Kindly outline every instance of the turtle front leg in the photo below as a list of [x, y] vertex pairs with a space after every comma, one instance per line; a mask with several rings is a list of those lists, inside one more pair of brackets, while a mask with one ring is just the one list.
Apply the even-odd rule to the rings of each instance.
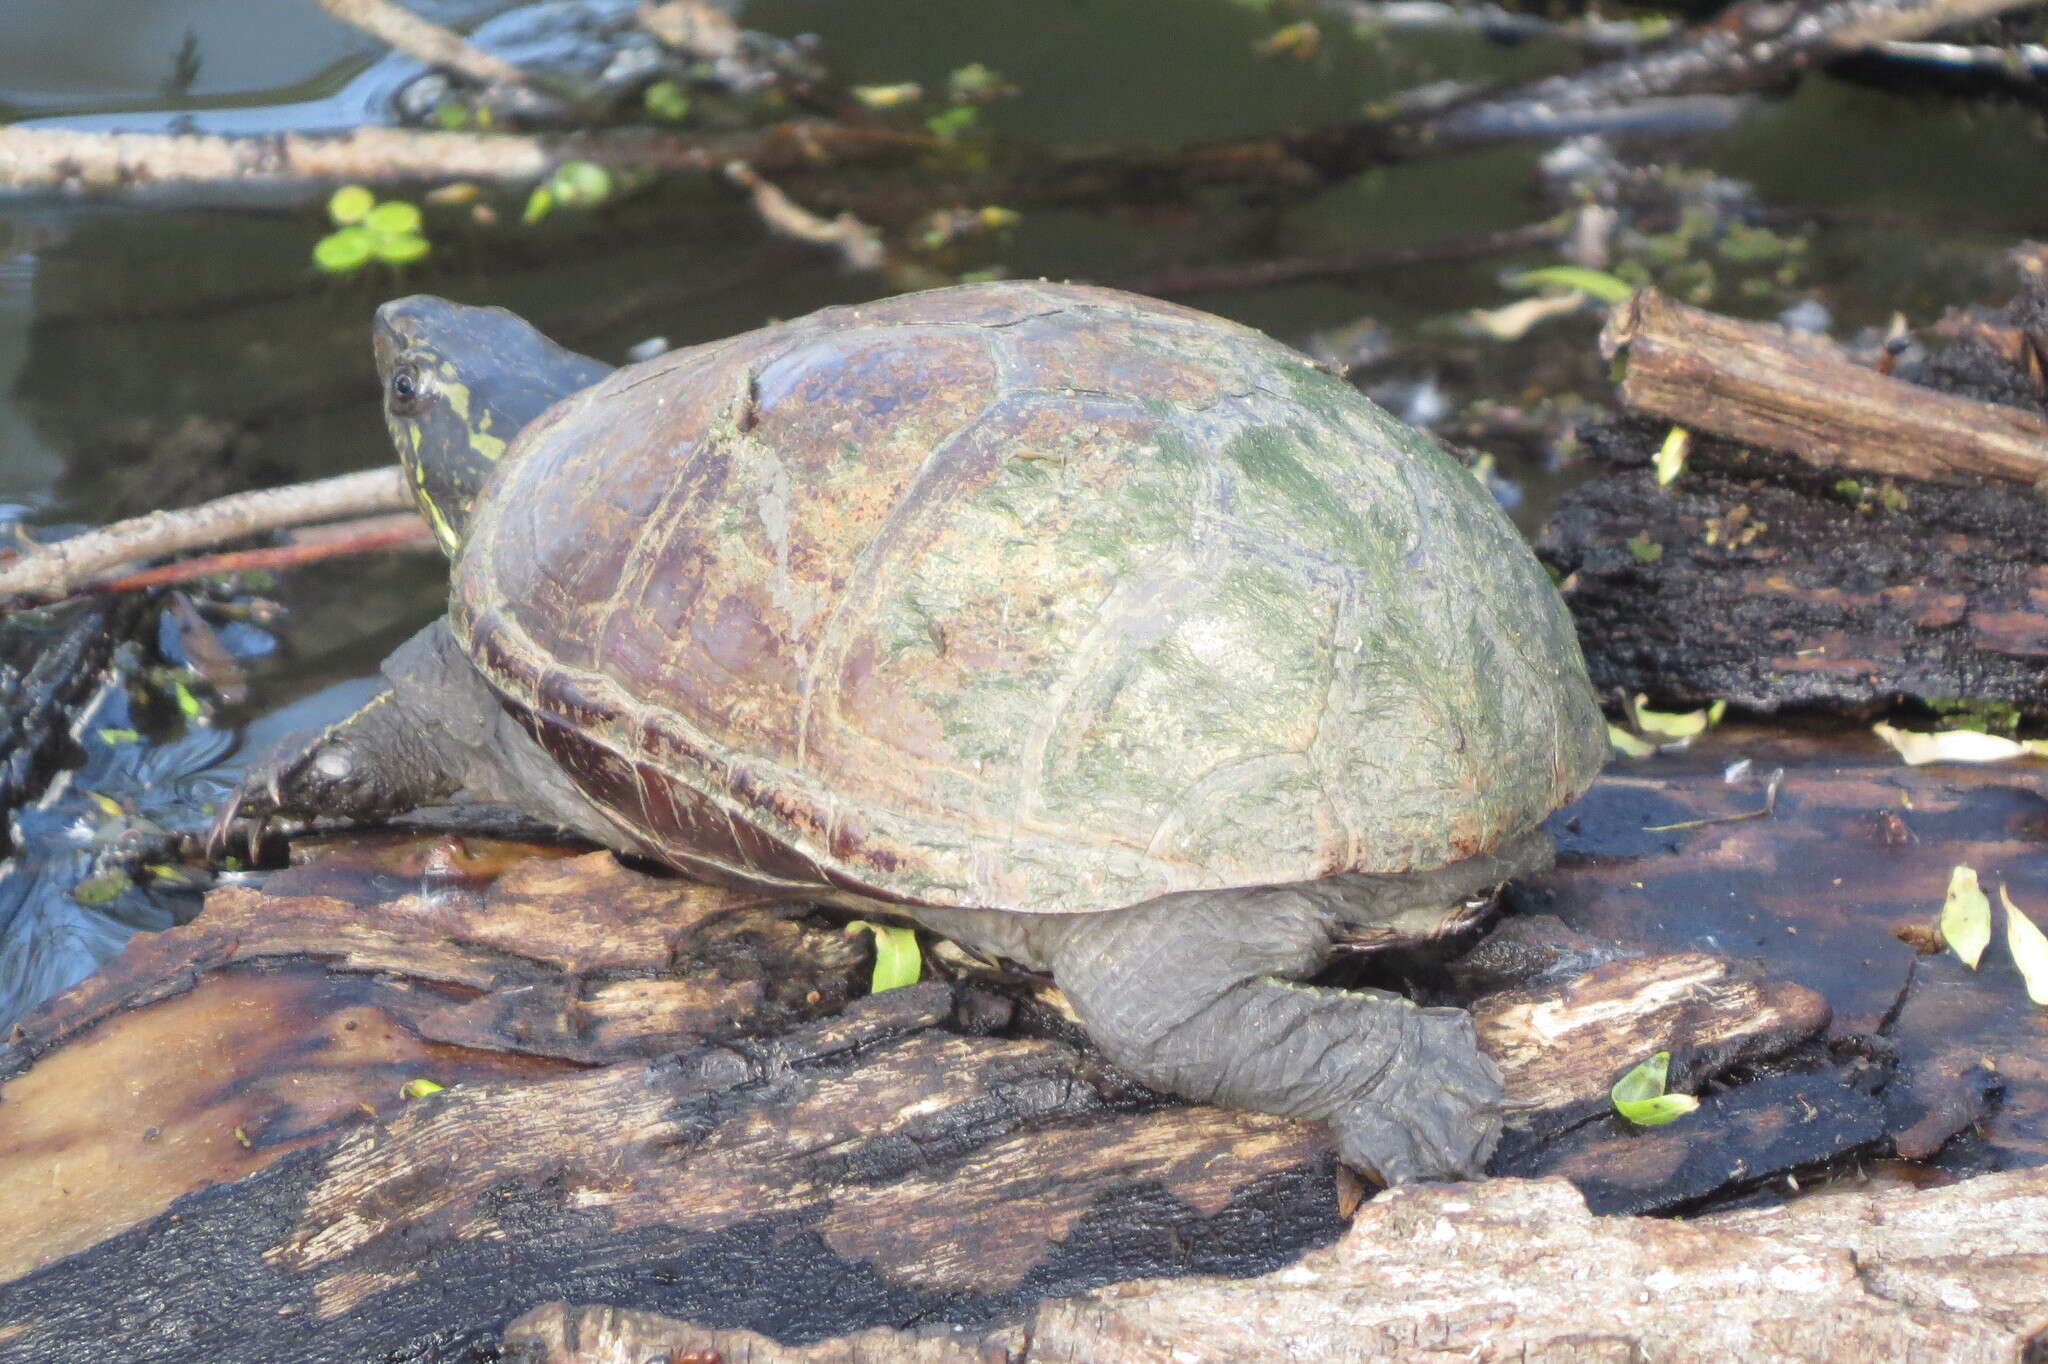
[[507, 713], [456, 643], [444, 620], [437, 620], [395, 650], [382, 666], [389, 686], [362, 708], [313, 739], [252, 766], [216, 817], [208, 845], [217, 857], [238, 822], [258, 827], [270, 818], [379, 820], [423, 806], [459, 801], [505, 805], [612, 847], [635, 847], [632, 835], [584, 798], [570, 779]]
[[[260, 841], [260, 828], [273, 817], [301, 820], [327, 818], [373, 821], [448, 799], [464, 785], [458, 755], [447, 743], [443, 725], [419, 711], [419, 697], [408, 697], [405, 679], [418, 670], [400, 668], [400, 678], [352, 714], [312, 738], [270, 754], [246, 769], [235, 791], [218, 811], [209, 836], [208, 852], [219, 857], [236, 825], [245, 824], [252, 829], [251, 844]], [[387, 673], [408, 655], [432, 650], [434, 644], [417, 635], [387, 661]], [[439, 621], [425, 633], [446, 631]]]
[[1089, 1034], [1115, 1064], [1154, 1088], [1203, 1101], [1331, 1123], [1343, 1161], [1391, 1183], [1478, 1176], [1499, 1138], [1502, 1074], [1478, 1049], [1472, 1017], [1462, 1009], [1424, 1008], [1387, 991], [1318, 989], [1295, 982], [1322, 967], [1336, 925], [1326, 896], [1305, 887], [1186, 893], [1101, 915], [1065, 917], [1049, 935], [1049, 965]]

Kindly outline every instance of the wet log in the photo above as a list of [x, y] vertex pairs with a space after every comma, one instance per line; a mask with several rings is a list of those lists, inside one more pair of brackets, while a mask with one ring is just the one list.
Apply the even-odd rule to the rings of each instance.
[[[514, 1315], [552, 1300], [595, 1300], [803, 1342], [909, 1320], [994, 1325], [1020, 1320], [1038, 1299], [1137, 1276], [1260, 1272], [1336, 1235], [1354, 1199], [1318, 1126], [1159, 1100], [1070, 1042], [1018, 1032], [980, 985], [934, 982], [852, 1002], [864, 948], [806, 909], [631, 871], [606, 855], [502, 865], [502, 849], [417, 840], [342, 850], [252, 888], [219, 890], [193, 925], [137, 940], [117, 962], [28, 1019], [0, 1056], [0, 1198], [15, 1233], [0, 1243], [0, 1356], [28, 1361], [70, 1358], [86, 1338], [138, 1360], [454, 1359], [495, 1339]], [[1657, 1049], [1694, 1046], [1751, 1061], [1825, 1024], [1820, 998], [1696, 952], [1606, 961], [1479, 1002], [1480, 1033], [1538, 1119], [1597, 1107], [1618, 1066]], [[418, 1078], [449, 1087], [409, 1101], [399, 1091]]]

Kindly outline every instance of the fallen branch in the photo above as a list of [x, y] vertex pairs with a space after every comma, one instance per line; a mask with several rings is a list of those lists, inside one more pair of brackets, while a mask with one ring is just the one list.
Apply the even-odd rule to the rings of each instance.
[[289, 544], [267, 548], [219, 553], [175, 562], [90, 584], [86, 590], [100, 595], [137, 590], [230, 573], [277, 570], [389, 548], [408, 547], [432, 548], [435, 543], [430, 527], [414, 513], [406, 512], [365, 518], [322, 529], [322, 534], [300, 533]]
[[133, 561], [213, 545], [244, 536], [301, 524], [409, 507], [411, 500], [399, 468], [392, 466], [287, 487], [233, 495], [193, 507], [152, 513], [29, 550], [0, 568], [0, 598], [49, 599], [69, 595], [109, 570]]
[[323, 10], [382, 41], [399, 52], [433, 67], [444, 67], [485, 86], [525, 86], [525, 74], [510, 62], [473, 44], [462, 37], [388, 0], [317, 0]]
[[517, 183], [538, 180], [567, 160], [676, 172], [714, 173], [736, 159], [770, 171], [908, 154], [931, 148], [933, 139], [921, 134], [803, 119], [752, 132], [699, 137], [636, 131], [551, 136], [366, 128], [335, 135], [284, 134], [258, 137], [90, 132], [38, 127], [0, 126], [0, 185], [21, 189], [128, 191], [155, 184], [309, 185], [344, 181], [381, 183], [465, 179]]
[[2034, 484], [2048, 475], [2048, 419], [2023, 409], [1965, 398], [1905, 382], [1853, 361], [1829, 340], [1713, 314], [1672, 301], [1654, 290], [1644, 290], [1613, 313], [1601, 337], [1602, 352], [1611, 357], [1627, 353], [1620, 397], [1630, 408], [1744, 442], [1789, 452], [1810, 463], [1951, 483], [1960, 475], [1984, 475]]

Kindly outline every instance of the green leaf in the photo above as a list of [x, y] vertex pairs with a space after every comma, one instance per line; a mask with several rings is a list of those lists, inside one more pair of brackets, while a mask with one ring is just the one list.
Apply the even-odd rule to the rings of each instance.
[[444, 1090], [445, 1086], [431, 1079], [420, 1076], [406, 1082], [399, 1091], [402, 1097], [408, 1099], [419, 1099]]
[[1620, 303], [1632, 295], [1635, 289], [1627, 282], [1608, 272], [1574, 265], [1557, 265], [1524, 271], [1511, 282], [1516, 287], [1526, 289], [1552, 285], [1578, 290], [1611, 305]]
[[1660, 561], [1664, 554], [1664, 547], [1644, 533], [1640, 533], [1625, 540], [1625, 546], [1639, 563], [1650, 564]]
[[1968, 967], [1975, 970], [1990, 939], [1991, 930], [1989, 901], [1980, 888], [1975, 869], [1957, 865], [1952, 872], [1938, 925], [1943, 940]]
[[459, 130], [467, 126], [470, 121], [470, 111], [457, 100], [444, 100], [436, 104], [432, 112], [432, 119], [439, 128], [449, 131]]
[[173, 684], [174, 695], [181, 712], [189, 720], [196, 720], [202, 717], [204, 710], [203, 705], [182, 680], [175, 680]]
[[1631, 1069], [1614, 1084], [1610, 1092], [1611, 1103], [1620, 1116], [1637, 1126], [1654, 1126], [1668, 1123], [1698, 1108], [1698, 1100], [1693, 1095], [1666, 1093], [1670, 1053], [1665, 1050]]
[[666, 121], [677, 122], [687, 117], [691, 107], [690, 98], [680, 84], [672, 80], [660, 80], [648, 86], [643, 94], [643, 104], [649, 114]]
[[394, 265], [410, 264], [424, 258], [430, 251], [429, 243], [422, 237], [412, 234], [397, 234], [376, 236], [373, 246], [374, 254], [379, 261]]
[[1669, 486], [1683, 470], [1692, 442], [1691, 433], [1684, 428], [1674, 425], [1667, 434], [1654, 460], [1655, 477], [1659, 486]]
[[2000, 897], [2007, 914], [2007, 941], [2010, 952], [2021, 973], [2029, 997], [2036, 1005], [2048, 1005], [2048, 936], [2012, 903], [2005, 886], [2000, 884]]
[[422, 221], [420, 209], [408, 201], [394, 200], [377, 204], [363, 221], [363, 226], [374, 234], [399, 235], [418, 232]]
[[364, 186], [351, 184], [340, 187], [331, 195], [327, 206], [331, 220], [339, 226], [346, 226], [362, 222], [375, 206], [375, 198], [372, 192]]
[[917, 983], [921, 976], [922, 961], [914, 930], [907, 927], [897, 927], [860, 920], [848, 924], [846, 931], [850, 934], [866, 931], [873, 933], [875, 944], [875, 962], [871, 983], [871, 994]]
[[337, 274], [351, 272], [361, 267], [372, 258], [374, 241], [373, 235], [361, 227], [347, 227], [318, 240], [313, 249], [313, 260], [317, 267], [325, 272]]
[[1610, 723], [1607, 728], [1610, 743], [1614, 748], [1630, 758], [1641, 758], [1653, 755], [1658, 750], [1656, 745], [1639, 737], [1616, 725]]
[[606, 169], [588, 161], [570, 161], [559, 167], [550, 182], [555, 201], [559, 206], [590, 208], [603, 203], [611, 197], [613, 187], [611, 175]]
[[102, 742], [112, 745], [117, 745], [138, 742], [140, 738], [139, 732], [131, 728], [99, 728], [97, 733]]
[[551, 212], [554, 206], [554, 196], [549, 188], [545, 185], [534, 188], [522, 214], [522, 221], [528, 225], [537, 224]]

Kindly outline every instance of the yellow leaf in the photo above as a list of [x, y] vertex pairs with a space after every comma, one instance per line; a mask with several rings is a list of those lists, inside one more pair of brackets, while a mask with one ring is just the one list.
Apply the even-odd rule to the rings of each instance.
[[2000, 887], [2001, 901], [2007, 913], [2007, 938], [2009, 950], [2022, 975], [2029, 997], [2035, 1004], [2048, 1006], [2048, 936], [2012, 903], [2003, 883]]
[[1939, 762], [1982, 763], [2006, 761], [2037, 750], [2010, 739], [1971, 730], [1956, 730], [1928, 733], [1905, 731], [1881, 723], [1872, 726], [1872, 731], [1891, 746], [1908, 765], [1916, 766]]
[[1938, 925], [1943, 940], [1967, 966], [1975, 970], [1990, 939], [1990, 909], [1988, 899], [1981, 890], [1975, 869], [1958, 865], [1953, 870]]

